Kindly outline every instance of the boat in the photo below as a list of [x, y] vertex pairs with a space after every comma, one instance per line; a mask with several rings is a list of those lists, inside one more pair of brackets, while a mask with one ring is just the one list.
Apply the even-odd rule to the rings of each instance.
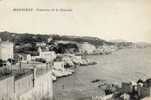
[[53, 74], [54, 72], [55, 76], [59, 78], [60, 77], [65, 77], [73, 74], [71, 73], [73, 72], [70, 72], [65, 70], [57, 69], [59, 70], [53, 69]]
[[64, 69], [63, 70], [59, 70], [65, 75], [63, 76], [67, 76], [72, 75], [72, 72], [68, 70]]
[[66, 71], [70, 71], [68, 72], [74, 73], [75, 71], [71, 69], [66, 69]]
[[56, 77], [60, 78], [58, 77], [63, 77], [64, 75], [61, 71], [53, 69], [52, 68], [52, 72]]

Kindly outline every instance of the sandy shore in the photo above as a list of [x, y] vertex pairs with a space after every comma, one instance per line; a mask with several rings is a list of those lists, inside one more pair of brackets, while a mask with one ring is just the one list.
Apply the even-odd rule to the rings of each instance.
[[100, 56], [94, 55], [88, 56], [88, 58], [93, 60], [97, 61], [98, 64], [85, 67], [80, 67], [76, 69], [76, 73], [71, 76], [63, 78], [58, 79], [58, 81], [54, 83], [54, 94], [55, 100], [91, 100], [91, 99], [87, 97], [98, 96], [103, 95], [104, 93], [101, 89], [97, 87], [100, 83], [93, 83], [90, 81], [97, 79], [105, 80], [110, 83], [120, 84], [123, 81], [134, 81], [139, 79], [137, 78], [140, 78], [145, 79], [151, 77], [151, 48], [146, 48], [144, 49], [126, 49], [120, 50], [111, 54], [107, 55], [98, 55]]

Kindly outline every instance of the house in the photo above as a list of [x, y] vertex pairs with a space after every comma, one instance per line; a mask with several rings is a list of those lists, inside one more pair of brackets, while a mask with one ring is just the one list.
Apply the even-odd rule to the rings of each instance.
[[53, 51], [42, 50], [40, 46], [38, 49], [39, 55], [39, 57], [44, 59], [49, 62], [54, 60], [56, 57], [57, 56], [55, 52]]
[[8, 60], [9, 58], [13, 59], [14, 57], [14, 44], [12, 42], [6, 41], [1, 41], [0, 44], [0, 59], [4, 60]]
[[31, 61], [31, 59], [32, 59], [30, 54], [26, 54], [22, 53], [23, 54], [15, 54], [19, 57], [15, 59], [19, 59], [24, 62], [25, 61], [26, 62], [27, 61]]
[[[32, 61], [33, 60], [38, 59], [43, 59], [47, 62], [52, 62], [57, 56], [55, 52], [54, 51], [42, 50], [41, 46], [40, 48], [39, 46], [38, 51], [39, 55], [37, 56], [31, 56]], [[28, 58], [30, 58], [29, 56]]]
[[64, 61], [57, 61], [59, 62], [55, 62], [54, 61], [53, 68], [58, 69], [64, 69], [64, 63], [65, 65]]
[[63, 56], [65, 57], [62, 57], [62, 60], [67, 64], [70, 66], [74, 66], [73, 62], [72, 61], [71, 57], [67, 56]]

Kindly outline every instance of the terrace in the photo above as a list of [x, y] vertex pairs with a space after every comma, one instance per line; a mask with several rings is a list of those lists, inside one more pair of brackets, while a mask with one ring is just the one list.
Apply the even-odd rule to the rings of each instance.
[[12, 73], [9, 69], [5, 68], [1, 67], [3, 68], [0, 68], [0, 80], [2, 80], [12, 75]]

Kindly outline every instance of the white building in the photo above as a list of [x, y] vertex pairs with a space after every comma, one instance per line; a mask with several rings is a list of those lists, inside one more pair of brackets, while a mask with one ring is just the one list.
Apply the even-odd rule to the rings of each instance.
[[65, 62], [64, 61], [60, 61], [58, 62], [54, 62], [53, 68], [58, 69], [64, 69]]
[[22, 63], [23, 62], [26, 61], [24, 62], [31, 61], [32, 60], [32, 56], [29, 54], [21, 54], [17, 55], [20, 56], [18, 57], [22, 59]]
[[[46, 60], [48, 62], [50, 62], [54, 60], [57, 56], [55, 52], [53, 51], [46, 51], [48, 50], [44, 51], [42, 50], [40, 46], [38, 49], [39, 55], [37, 56], [31, 56], [32, 61], [33, 60], [37, 58], [42, 58]], [[29, 56], [29, 58], [30, 58], [30, 57]]]
[[13, 60], [14, 54], [14, 47], [13, 43], [12, 43], [8, 41], [2, 41], [4, 42], [0, 42], [0, 59], [5, 60], [9, 60], [7, 59], [12, 58]]

